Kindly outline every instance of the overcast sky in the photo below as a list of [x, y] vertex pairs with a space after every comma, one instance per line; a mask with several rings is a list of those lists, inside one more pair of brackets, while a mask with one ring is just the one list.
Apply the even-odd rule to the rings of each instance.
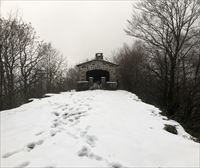
[[11, 10], [14, 12], [17, 11], [24, 21], [31, 22], [37, 33], [40, 37], [40, 39], [46, 42], [52, 42], [53, 46], [59, 50], [68, 60], [71, 65], [82, 62], [88, 58], [93, 58], [96, 52], [103, 52], [105, 57], [111, 57], [112, 53], [122, 46], [124, 42], [130, 44], [134, 41], [131, 37], [127, 36], [124, 30], [126, 28], [127, 22], [131, 15], [133, 1], [15, 1], [1, 0], [1, 16], [6, 17]]

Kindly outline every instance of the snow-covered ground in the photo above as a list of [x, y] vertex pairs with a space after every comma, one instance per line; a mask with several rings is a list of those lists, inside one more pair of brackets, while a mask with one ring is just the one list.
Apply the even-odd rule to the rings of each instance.
[[[190, 137], [176, 121], [169, 120], [159, 114], [160, 110], [153, 106], [141, 102], [135, 95], [125, 91], [105, 91], [98, 90], [94, 91], [74, 92], [66, 92], [59, 94], [52, 94], [48, 98], [36, 99], [32, 102], [11, 110], [2, 111], [0, 114], [1, 120], [1, 163], [1, 167], [39, 167], [45, 168], [68, 167], [115, 167], [113, 168], [127, 167], [199, 167], [200, 163], [200, 144], [188, 139]], [[178, 136], [163, 130], [164, 124], [168, 124], [175, 125], [178, 131]]]

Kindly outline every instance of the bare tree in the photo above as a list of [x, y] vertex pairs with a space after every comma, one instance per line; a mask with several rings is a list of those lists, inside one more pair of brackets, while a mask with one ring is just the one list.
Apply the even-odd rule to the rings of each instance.
[[[2, 54], [2, 38], [0, 38], [0, 109], [2, 109], [3, 105], [3, 87], [4, 73], [3, 63]], [[2, 37], [3, 31], [3, 21], [0, 17], [0, 35], [1, 35], [0, 37]]]
[[15, 92], [15, 79], [16, 81], [15, 75], [17, 72], [17, 68], [18, 64], [17, 63], [19, 59], [19, 49], [18, 36], [18, 32], [19, 28], [17, 22], [18, 24], [18, 20], [17, 18], [13, 18], [10, 16], [8, 20], [1, 20], [1, 30], [0, 34], [1, 40], [1, 77], [3, 85], [3, 95], [7, 97], [5, 100], [8, 105], [11, 106], [14, 104], [15, 98], [14, 100]]
[[193, 38], [200, 34], [200, 29], [197, 25], [197, 22], [200, 17], [200, 4], [199, 0], [176, 0], [178, 1], [170, 0], [145, 0], [138, 3], [135, 7], [136, 12], [132, 15], [132, 19], [128, 21], [128, 26], [126, 31], [128, 35], [133, 36], [142, 40], [146, 42], [147, 46], [151, 49], [155, 48], [159, 53], [163, 53], [166, 57], [165, 59], [170, 62], [168, 66], [169, 74], [166, 79], [168, 84], [167, 93], [167, 110], [169, 115], [173, 115], [177, 105], [176, 98], [176, 85], [178, 62], [181, 59], [188, 56], [188, 54], [194, 47], [200, 43], [200, 39]]
[[36, 32], [35, 32], [33, 27], [29, 24], [26, 24], [24, 23], [20, 25], [19, 37], [18, 35], [20, 46], [19, 59], [20, 75], [20, 79], [23, 83], [22, 90], [23, 90], [24, 98], [27, 99], [29, 94], [28, 91], [30, 86], [35, 82], [34, 77], [35, 76], [37, 71], [35, 71], [36, 66], [43, 58], [44, 57], [40, 54], [39, 53], [39, 42], [37, 41]]
[[44, 43], [41, 47], [40, 49], [44, 59], [42, 61], [40, 64], [40, 65], [45, 73], [46, 87], [46, 91], [49, 92], [55, 92], [57, 91], [56, 84], [63, 76], [64, 71], [66, 71], [67, 65], [66, 59], [59, 53], [59, 51], [54, 48], [53, 48], [51, 43]]
[[29, 24], [25, 23], [22, 19], [15, 16], [10, 15], [8, 19], [1, 18], [0, 21], [0, 109], [12, 108], [25, 102], [32, 96], [37, 97], [41, 96], [47, 92], [56, 92], [64, 90], [64, 81], [67, 66], [66, 61], [60, 53], [49, 43], [40, 42], [33, 27]]

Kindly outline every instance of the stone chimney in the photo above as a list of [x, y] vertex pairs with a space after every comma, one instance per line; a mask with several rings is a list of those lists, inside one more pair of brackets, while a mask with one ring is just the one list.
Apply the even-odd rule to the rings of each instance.
[[103, 53], [96, 53], [95, 55], [95, 59], [98, 60], [103, 60]]

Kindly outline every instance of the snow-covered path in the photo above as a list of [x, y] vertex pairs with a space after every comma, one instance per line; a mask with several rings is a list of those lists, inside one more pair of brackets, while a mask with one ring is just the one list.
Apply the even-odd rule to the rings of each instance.
[[[199, 159], [200, 145], [189, 139], [189, 136], [177, 122], [169, 120], [159, 114], [159, 110], [153, 106], [141, 102], [135, 95], [125, 91], [105, 91], [98, 90], [94, 91], [74, 92], [66, 92], [59, 94], [53, 94], [49, 97], [41, 99], [36, 99], [32, 102], [11, 110], [4, 111], [0, 113], [1, 121], [1, 167], [40, 167], [45, 168], [68, 167], [111, 167], [115, 168], [126, 167], [172, 167], [199, 167], [200, 163]], [[175, 125], [178, 131], [178, 136], [163, 130], [164, 124], [168, 124]]]

